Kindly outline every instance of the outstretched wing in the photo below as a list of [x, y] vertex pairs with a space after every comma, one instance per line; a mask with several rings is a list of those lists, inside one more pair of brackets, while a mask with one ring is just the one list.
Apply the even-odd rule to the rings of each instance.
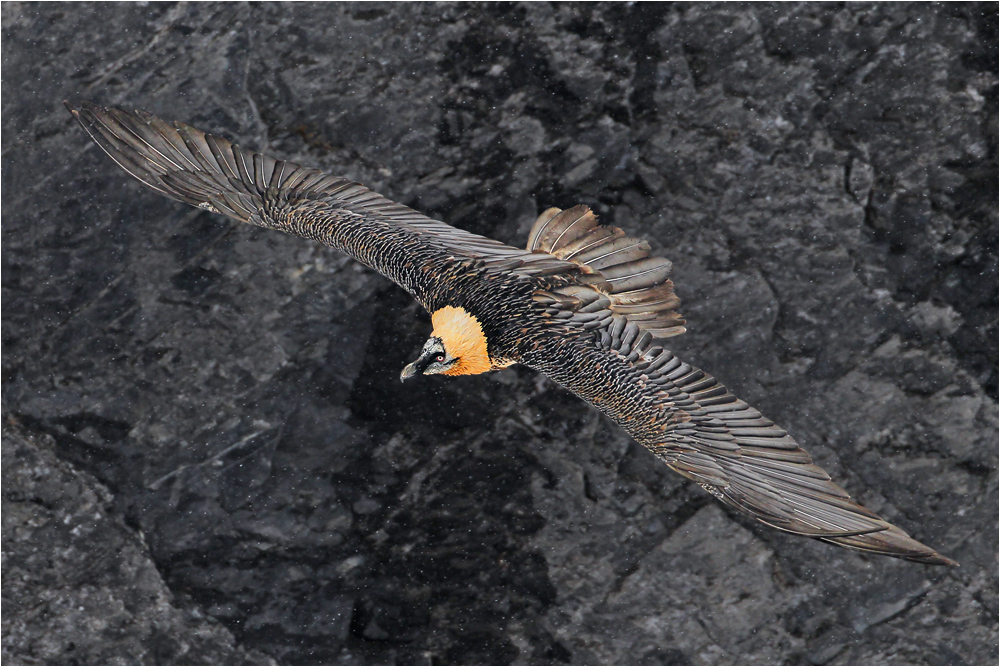
[[[538, 290], [534, 297], [542, 313], [553, 319], [549, 345], [537, 346], [524, 360], [602, 409], [673, 468], [729, 504], [776, 528], [822, 539], [844, 546], [931, 563], [954, 564], [852, 501], [786, 433], [734, 396], [708, 375], [683, 363], [653, 341], [683, 331], [666, 260], [648, 257], [648, 246], [597, 225], [583, 210], [564, 215], [550, 211], [536, 225], [528, 250], [519, 250], [426, 217], [346, 179], [255, 153], [181, 123], [169, 124], [145, 112], [98, 107], [87, 103], [69, 109], [98, 144], [127, 172], [148, 187], [168, 197], [243, 221], [314, 239], [340, 249], [401, 285], [425, 305], [441, 281], [442, 272], [468, 270], [537, 279], [552, 275], [551, 290]], [[563, 233], [588, 224], [587, 235]]]
[[[602, 293], [601, 283], [575, 288], [575, 305], [572, 301], [573, 286], [558, 288], [564, 298], [548, 293], [536, 294], [557, 333], [549, 337], [521, 361], [546, 374], [608, 415], [674, 470], [694, 481], [721, 501], [774, 528], [827, 541], [840, 546], [927, 563], [955, 564], [857, 503], [820, 468], [789, 434], [732, 394], [712, 376], [685, 363], [658, 344], [657, 337], [626, 314], [610, 313], [612, 296]], [[663, 321], [659, 312], [647, 307], [647, 320]]]
[[317, 240], [342, 250], [401, 285], [424, 305], [439, 284], [442, 272], [464, 266], [488, 273], [503, 272], [530, 278], [556, 274], [574, 275], [580, 267], [547, 254], [524, 251], [429, 218], [373, 192], [356, 182], [253, 152], [179, 122], [168, 123], [146, 112], [106, 108], [87, 103], [66, 106], [100, 147], [129, 174], [161, 195], [242, 221]]

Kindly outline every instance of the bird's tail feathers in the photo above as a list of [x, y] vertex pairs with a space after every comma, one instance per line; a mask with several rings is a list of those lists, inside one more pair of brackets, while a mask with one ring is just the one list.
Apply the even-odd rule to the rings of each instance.
[[559, 259], [574, 262], [599, 272], [605, 280], [610, 312], [625, 316], [659, 339], [684, 333], [684, 319], [677, 311], [681, 300], [676, 296], [671, 278], [673, 264], [665, 258], [650, 256], [650, 245], [644, 240], [629, 237], [619, 228], [598, 224], [597, 217], [587, 206], [580, 205], [566, 210], [548, 209], [536, 220], [529, 235], [527, 250], [548, 253]]

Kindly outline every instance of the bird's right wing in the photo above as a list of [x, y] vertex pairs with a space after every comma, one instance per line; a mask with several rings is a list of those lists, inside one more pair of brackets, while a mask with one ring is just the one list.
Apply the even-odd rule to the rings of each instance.
[[249, 151], [226, 140], [179, 122], [169, 123], [147, 112], [102, 107], [85, 102], [68, 108], [94, 140], [122, 169], [151, 189], [167, 197], [239, 220], [317, 240], [340, 249], [398, 283], [425, 305], [441, 271], [461, 265], [486, 273], [503, 272], [530, 279], [555, 274], [571, 275], [586, 283], [579, 266], [544, 253], [532, 253], [447, 225], [390, 200], [353, 181]]

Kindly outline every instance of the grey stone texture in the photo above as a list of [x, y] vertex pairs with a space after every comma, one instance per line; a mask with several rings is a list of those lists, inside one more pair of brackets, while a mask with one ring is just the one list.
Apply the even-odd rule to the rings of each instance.
[[[646, 664], [997, 664], [997, 8], [996, 4], [110, 4], [3, 4], [3, 660], [5, 664], [325, 663]], [[148, 109], [275, 155], [344, 175], [451, 224], [520, 246], [541, 209], [586, 204], [672, 260], [690, 332], [670, 342], [677, 354], [712, 373], [790, 432], [860, 501], [963, 565], [949, 570], [859, 554], [754, 525], [717, 504], [566, 392], [526, 369], [402, 386], [396, 378], [429, 333], [429, 317], [398, 288], [332, 249], [172, 203], [138, 187], [93, 145], [60, 104], [66, 98]]]

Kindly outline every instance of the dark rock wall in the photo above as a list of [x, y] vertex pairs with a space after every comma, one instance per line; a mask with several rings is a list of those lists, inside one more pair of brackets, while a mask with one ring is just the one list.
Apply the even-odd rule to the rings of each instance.
[[[3, 647], [5, 663], [277, 663], [995, 664], [997, 659], [997, 5], [817, 4], [742, 5], [128, 4], [3, 4]], [[527, 370], [401, 386], [397, 374], [429, 332], [429, 318], [399, 289], [327, 247], [220, 219], [143, 191], [100, 153], [60, 105], [65, 97], [141, 108], [232, 137], [243, 144], [352, 178], [449, 223], [519, 245], [540, 209], [584, 203], [672, 259], [690, 330], [672, 346], [785, 427], [860, 501], [963, 564], [948, 570], [867, 556], [767, 530], [725, 510], [558, 387]]]

